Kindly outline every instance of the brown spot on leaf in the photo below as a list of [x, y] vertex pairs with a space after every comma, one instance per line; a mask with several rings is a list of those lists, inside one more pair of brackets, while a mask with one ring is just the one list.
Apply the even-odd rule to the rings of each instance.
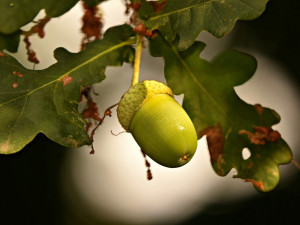
[[0, 57], [1, 57], [5, 58], [6, 57], [3, 52], [0, 51]]
[[153, 11], [156, 13], [157, 13], [161, 12], [164, 7], [166, 4], [168, 0], [164, 0], [162, 1], [149, 1], [149, 4], [153, 7]]
[[253, 133], [249, 131], [244, 130], [240, 130], [239, 133], [240, 134], [244, 134], [248, 135], [249, 140], [250, 138], [251, 143], [258, 145], [264, 145], [268, 142], [274, 142], [278, 141], [281, 137], [280, 133], [277, 131], [276, 131], [269, 127], [257, 126], [255, 126], [254, 129], [255, 132]]
[[218, 173], [220, 176], [224, 176], [225, 174], [224, 169], [223, 171], [222, 164], [226, 163], [225, 162], [225, 161], [222, 154], [221, 153], [218, 157], [217, 162], [217, 167]]
[[204, 135], [206, 135], [208, 147], [210, 153], [211, 161], [212, 164], [221, 159], [219, 159], [220, 155], [222, 158], [224, 141], [223, 138], [222, 129], [219, 123], [217, 126], [210, 126], [200, 131], [199, 136], [201, 137]]
[[22, 77], [25, 76], [21, 73], [16, 71], [13, 71], [13, 74], [19, 76], [17, 77]]
[[13, 88], [17, 88], [18, 87], [18, 83], [16, 82], [15, 82], [12, 84]]
[[4, 154], [8, 153], [8, 151], [10, 147], [10, 136], [5, 143], [1, 146], [1, 153]]
[[66, 86], [71, 83], [74, 79], [75, 78], [68, 76], [70, 75], [68, 75], [64, 76], [61, 80], [63, 82], [63, 86]]
[[261, 115], [263, 113], [264, 109], [262, 106], [263, 105], [257, 104], [254, 105], [254, 106], [256, 110], [258, 113], [259, 114]]
[[246, 182], [250, 182], [257, 188], [263, 191], [265, 190], [264, 185], [263, 187], [263, 182], [262, 181], [258, 181], [251, 179], [245, 179]]
[[254, 163], [252, 162], [250, 162], [247, 168], [250, 169], [253, 167]]

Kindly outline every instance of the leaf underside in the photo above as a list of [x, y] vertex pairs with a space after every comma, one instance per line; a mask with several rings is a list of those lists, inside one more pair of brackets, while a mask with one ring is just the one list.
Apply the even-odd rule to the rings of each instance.
[[256, 18], [262, 14], [265, 9], [268, 0], [183, 0], [168, 0], [162, 10], [157, 12], [146, 2], [143, 2], [142, 6], [139, 12], [140, 17], [145, 20], [145, 26], [151, 30], [158, 29], [166, 40], [173, 41], [177, 35], [179, 36], [178, 49], [184, 50], [190, 47], [201, 31], [205, 30], [217, 37], [221, 37], [230, 32], [233, 28], [237, 20], [251, 20]]
[[[78, 104], [80, 100], [80, 94], [81, 86], [101, 82], [105, 77], [104, 73], [107, 66], [119, 66], [125, 61], [132, 61], [133, 57], [133, 50], [131, 46], [135, 41], [131, 37], [133, 34], [131, 26], [124, 25], [108, 30], [105, 34], [103, 39], [94, 42], [88, 45], [85, 50], [78, 53], [71, 53], [61, 48], [55, 50], [54, 55], [58, 62], [44, 70], [30, 70], [25, 68], [9, 55], [1, 56], [0, 63], [0, 154], [7, 154], [14, 153], [20, 150], [28, 143], [39, 133], [43, 133], [52, 140], [64, 146], [77, 147], [90, 143], [90, 139], [84, 128], [86, 122], [78, 112]], [[64, 82], [67, 78], [70, 82]]]
[[[199, 138], [206, 135], [211, 157], [211, 162], [213, 167], [217, 174], [224, 176], [234, 167], [237, 171], [236, 177], [252, 182], [257, 189], [261, 191], [270, 191], [279, 183], [279, 165], [290, 162], [292, 155], [290, 148], [281, 137], [278, 132], [272, 131], [271, 126], [279, 122], [281, 117], [273, 110], [256, 105], [250, 105], [240, 99], [234, 90], [234, 87], [242, 84], [251, 78], [256, 69], [256, 60], [251, 56], [238, 51], [230, 50], [224, 52], [218, 55], [210, 62], [200, 58], [199, 55], [206, 45], [200, 42], [196, 42], [188, 49], [184, 51], [179, 51], [177, 47], [177, 40], [173, 43], [167, 41], [160, 35], [151, 41], [150, 49], [152, 56], [160, 56], [164, 58], [165, 64], [165, 74], [167, 82], [176, 95], [184, 94], [183, 106], [194, 123]], [[255, 129], [269, 132], [280, 136], [276, 139], [271, 141], [271, 135], [262, 137], [261, 143], [256, 143], [248, 136], [252, 133], [255, 138]], [[242, 154], [243, 148], [248, 148], [252, 155], [244, 161]]]

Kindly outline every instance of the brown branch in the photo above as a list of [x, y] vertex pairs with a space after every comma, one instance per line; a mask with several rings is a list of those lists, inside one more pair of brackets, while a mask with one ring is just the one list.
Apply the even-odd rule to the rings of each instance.
[[151, 173], [151, 168], [150, 168], [151, 166], [149, 162], [146, 158], [146, 156], [145, 152], [141, 149], [141, 152], [143, 156], [145, 161], [145, 165], [147, 169], [147, 180], [152, 180], [153, 178], [152, 171]]
[[102, 17], [101, 13], [99, 11], [99, 7], [97, 6], [89, 6], [84, 2], [82, 2], [84, 10], [84, 14], [82, 18], [82, 25], [81, 30], [84, 35], [84, 36], [81, 43], [81, 49], [85, 48], [87, 44], [94, 40], [100, 39], [103, 35], [102, 30], [103, 26]]
[[93, 145], [94, 141], [94, 135], [99, 126], [102, 125], [103, 122], [106, 116], [111, 116], [111, 109], [117, 106], [120, 103], [117, 103], [111, 106], [106, 109], [103, 117], [101, 118], [96, 126], [92, 131], [90, 136], [91, 140], [92, 144], [91, 142], [91, 147], [92, 149], [90, 153], [90, 154], [94, 154], [95, 152], [95, 150]]
[[120, 136], [118, 135], [122, 134], [126, 132], [125, 130], [118, 133], [117, 134], [113, 133], [112, 129], [111, 131], [111, 134], [114, 136]]
[[295, 160], [295, 158], [292, 158], [292, 162], [300, 171], [300, 163]]
[[29, 37], [33, 35], [34, 34], [38, 34], [39, 37], [42, 38], [45, 36], [45, 32], [44, 29], [45, 25], [49, 22], [51, 18], [47, 16], [46, 17], [40, 20], [28, 31], [24, 32], [24, 41], [26, 45], [26, 47], [28, 58], [29, 61], [35, 64], [38, 64], [39, 62], [38, 57], [37, 59], [36, 53], [31, 47], [31, 43], [29, 39]]

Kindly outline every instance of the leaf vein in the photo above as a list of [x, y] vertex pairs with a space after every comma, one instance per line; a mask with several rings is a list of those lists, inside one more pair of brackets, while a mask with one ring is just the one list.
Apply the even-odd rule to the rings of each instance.
[[214, 11], [217, 17], [221, 23], [224, 28], [225, 26], [225, 25], [221, 17], [220, 16], [220, 15], [217, 10], [214, 4], [212, 3], [214, 2], [210, 2], [211, 7]]
[[184, 11], [192, 9], [192, 8], [200, 6], [201, 4], [205, 5], [205, 4], [209, 3], [209, 0], [208, 0], [205, 2], [196, 3], [193, 5], [191, 5], [187, 7], [179, 9], [169, 12], [155, 16], [148, 19], [148, 21], [158, 20], [159, 19], [165, 17], [167, 17], [174, 14], [183, 12]]
[[195, 83], [204, 93], [212, 102], [216, 107], [228, 121], [231, 125], [234, 124], [231, 120], [227, 115], [226, 112], [224, 112], [215, 99], [211, 96], [209, 92], [199, 81], [196, 76], [193, 72], [189, 67], [187, 63], [182, 58], [178, 52], [176, 47], [171, 43], [169, 43], [171, 46], [171, 48], [174, 53], [179, 60], [190, 76]]
[[53, 100], [54, 98], [53, 102], [54, 100], [55, 109], [57, 113], [57, 115], [59, 115], [58, 106], [57, 107], [56, 96], [56, 92], [59, 82], [57, 82], [54, 88], [53, 93]]
[[53, 80], [38, 87], [32, 90], [25, 94], [9, 100], [0, 104], [0, 108], [1, 107], [11, 102], [15, 101], [19, 99], [30, 95], [35, 92], [48, 86], [54, 83], [59, 81], [65, 76], [77, 70], [95, 60], [109, 53], [114, 51], [127, 45], [130, 45], [134, 43], [134, 39], [129, 39], [129, 40], [122, 42], [109, 48], [102, 52], [101, 52], [90, 59], [86, 61], [71, 69], [67, 72]]
[[24, 103], [23, 107], [22, 105], [22, 110], [20, 112], [13, 125], [9, 131], [8, 140], [11, 136], [12, 130], [14, 129], [18, 121], [19, 121], [23, 114], [28, 100], [28, 96], [26, 96]]
[[260, 10], [252, 5], [248, 4], [250, 3], [245, 2], [242, 0], [238, 0], [240, 3], [245, 5], [257, 11], [258, 12], [260, 12]]

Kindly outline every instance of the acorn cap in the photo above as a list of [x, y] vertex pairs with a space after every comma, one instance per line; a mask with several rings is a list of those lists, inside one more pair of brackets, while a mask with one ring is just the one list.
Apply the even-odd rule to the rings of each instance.
[[136, 111], [137, 112], [138, 111], [140, 107], [154, 96], [160, 94], [167, 94], [173, 97], [174, 97], [172, 91], [169, 87], [162, 83], [154, 80], [146, 80], [136, 84], [132, 87], [125, 93], [120, 101], [117, 109], [117, 113], [119, 121], [123, 128], [128, 132], [129, 132], [129, 127], [132, 119]]

